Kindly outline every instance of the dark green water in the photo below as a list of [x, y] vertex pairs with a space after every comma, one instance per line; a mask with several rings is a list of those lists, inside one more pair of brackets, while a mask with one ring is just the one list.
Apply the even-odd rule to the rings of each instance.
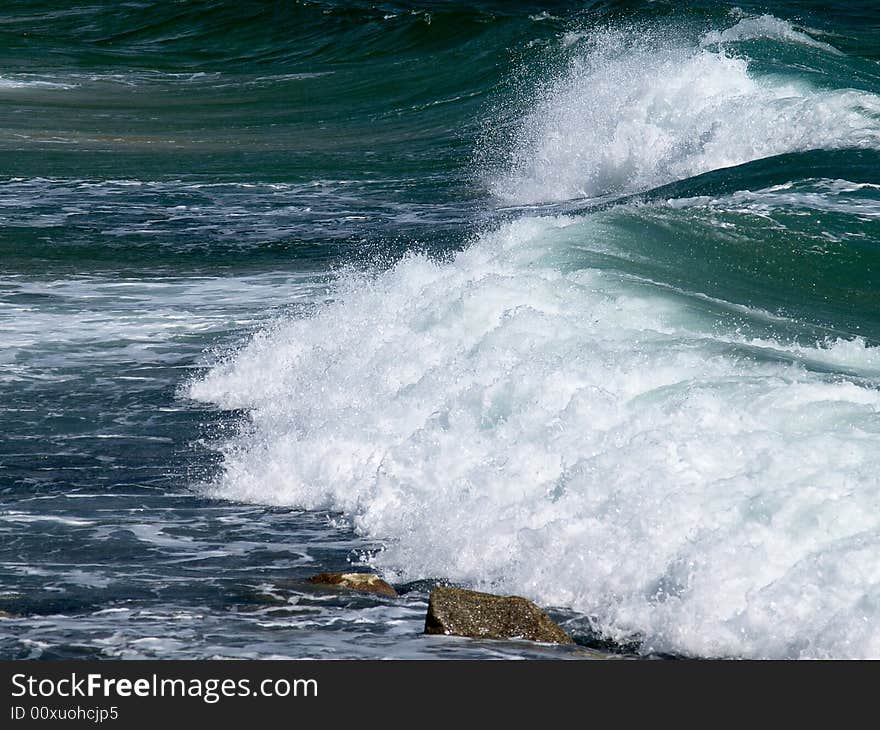
[[[779, 657], [880, 657], [880, 350], [880, 12], [874, 3], [572, 2], [542, 3], [143, 2], [82, 4], [9, 2], [0, 11], [0, 611], [0, 655], [7, 657], [580, 657], [576, 650], [421, 637], [428, 588], [437, 579], [527, 596], [552, 609], [581, 644], [646, 654]], [[308, 575], [368, 561], [405, 592], [397, 602], [315, 593], [301, 583]]]

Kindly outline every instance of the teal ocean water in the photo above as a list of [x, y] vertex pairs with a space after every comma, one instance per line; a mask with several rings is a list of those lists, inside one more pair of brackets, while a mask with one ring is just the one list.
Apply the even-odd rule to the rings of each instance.
[[[579, 658], [585, 645], [637, 656], [880, 658], [880, 9], [872, 2], [341, 2], [46, 2], [15, 0], [0, 7], [0, 606], [0, 657], [202, 658], [221, 657]], [[437, 580], [528, 597], [549, 608], [581, 645], [575, 649], [421, 636], [428, 591]], [[398, 601], [313, 592], [302, 582], [312, 573], [372, 566], [404, 593]]]

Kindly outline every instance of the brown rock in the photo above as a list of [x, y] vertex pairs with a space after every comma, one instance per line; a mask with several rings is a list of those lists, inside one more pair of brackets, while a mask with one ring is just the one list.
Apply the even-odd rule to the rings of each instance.
[[356, 591], [379, 594], [394, 597], [398, 596], [396, 590], [389, 584], [374, 574], [368, 573], [323, 573], [309, 578], [309, 582], [315, 584], [336, 586]]
[[9, 619], [16, 618], [18, 617], [14, 614], [4, 611], [0, 610], [0, 619]]
[[554, 622], [535, 604], [521, 597], [504, 597], [452, 587], [438, 587], [431, 593], [425, 627], [425, 634], [441, 634], [494, 639], [504, 639], [521, 638], [539, 642], [565, 644], [573, 643], [571, 637]]

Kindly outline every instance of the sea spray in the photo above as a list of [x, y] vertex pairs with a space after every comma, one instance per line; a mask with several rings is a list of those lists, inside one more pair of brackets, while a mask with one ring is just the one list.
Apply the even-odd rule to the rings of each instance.
[[[506, 204], [528, 204], [638, 192], [714, 170], [789, 152], [850, 147], [880, 148], [880, 97], [860, 90], [816, 88], [801, 78], [777, 76], [761, 77], [751, 72], [749, 59], [729, 49], [728, 43], [753, 38], [810, 39], [782, 20], [765, 18], [744, 20], [724, 32], [706, 34], [696, 43], [683, 39], [680, 31], [611, 28], [585, 37], [565, 70], [542, 86], [537, 101], [511, 137], [507, 171], [488, 180], [491, 190]], [[838, 53], [832, 47], [814, 42], [817, 47]]]

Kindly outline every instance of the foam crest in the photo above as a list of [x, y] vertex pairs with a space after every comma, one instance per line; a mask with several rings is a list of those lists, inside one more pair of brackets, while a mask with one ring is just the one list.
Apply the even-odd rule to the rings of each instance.
[[770, 39], [799, 44], [837, 55], [843, 55], [838, 49], [831, 45], [817, 40], [806, 32], [797, 29], [789, 22], [766, 14], [758, 17], [745, 17], [733, 26], [722, 31], [709, 31], [701, 40], [702, 45], [737, 42], [760, 39]]
[[788, 152], [851, 147], [880, 148], [880, 97], [858, 90], [813, 88], [806, 81], [754, 74], [747, 59], [727, 52], [725, 43], [761, 35], [825, 47], [784, 22], [768, 16], [742, 20], [728, 30], [704, 37], [702, 44], [660, 37], [659, 33], [608, 30], [589, 37], [585, 49], [576, 55], [560, 78], [546, 84], [515, 134], [508, 168], [488, 183], [495, 195], [508, 204], [528, 204], [636, 192], [710, 171]]
[[354, 276], [342, 282], [339, 299], [308, 319], [280, 321], [189, 387], [193, 398], [251, 412], [248, 427], [224, 445], [225, 471], [210, 493], [237, 500], [343, 511], [362, 534], [386, 541], [376, 563], [403, 578], [441, 577], [573, 608], [592, 617], [598, 630], [615, 639], [641, 638], [643, 649], [709, 656], [880, 656], [880, 569], [875, 556], [880, 534], [880, 462], [880, 392], [863, 381], [819, 374], [804, 364], [808, 358], [845, 365], [848, 372], [876, 372], [875, 352], [861, 340], [821, 343], [813, 352], [766, 340], [759, 345], [790, 353], [789, 359], [765, 358], [715, 335], [717, 323], [676, 296], [608, 271], [561, 272], [551, 261], [571, 240], [601, 252], [613, 211], [583, 219], [522, 219], [484, 236], [448, 263], [413, 255], [374, 279]]

